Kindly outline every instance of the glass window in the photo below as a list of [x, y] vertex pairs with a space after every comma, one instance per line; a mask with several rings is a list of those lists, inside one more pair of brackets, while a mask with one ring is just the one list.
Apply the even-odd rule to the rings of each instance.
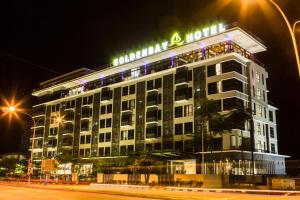
[[214, 94], [218, 93], [217, 84], [217, 82], [212, 82], [214, 83], [208, 83], [208, 95], [213, 94]]
[[183, 124], [175, 124], [175, 135], [181, 135], [183, 132]]
[[85, 136], [81, 136], [80, 139], [80, 144], [85, 144]]
[[91, 135], [86, 135], [86, 144], [89, 144], [91, 141]]
[[112, 113], [112, 104], [108, 104], [110, 105], [107, 105], [107, 113]]
[[90, 148], [86, 148], [88, 149], [85, 149], [85, 157], [90, 157]]
[[111, 140], [111, 132], [107, 132], [105, 135], [105, 140], [106, 142], [110, 142]]
[[211, 66], [207, 66], [207, 75], [208, 77], [216, 75], [216, 65], [209, 65]]
[[134, 139], [134, 130], [128, 130], [128, 140]]
[[135, 94], [135, 85], [130, 85], [129, 94]]
[[128, 95], [128, 86], [124, 87], [122, 89], [122, 96], [124, 96]]
[[105, 156], [110, 156], [110, 147], [105, 147]]
[[175, 107], [175, 118], [178, 118], [183, 116], [183, 110], [182, 106], [178, 106], [180, 107]]
[[270, 137], [273, 138], [275, 137], [274, 130], [274, 128], [272, 127], [270, 127]]
[[101, 106], [101, 111], [100, 112], [101, 114], [105, 114], [106, 112], [106, 106]]
[[271, 153], [275, 153], [274, 154], [276, 153], [275, 144], [271, 143]]
[[100, 158], [102, 156], [104, 156], [104, 147], [100, 147], [99, 150], [99, 154]]
[[184, 108], [184, 116], [193, 116], [193, 104], [188, 104], [190, 105], [185, 105]]
[[109, 119], [106, 119], [106, 127], [111, 127], [111, 118], [107, 118]]
[[105, 128], [105, 119], [101, 119], [100, 122], [100, 128]]
[[99, 136], [99, 140], [100, 144], [102, 142], [104, 142], [104, 133], [100, 133]]
[[193, 122], [187, 122], [185, 123], [184, 124], [184, 133], [187, 134], [192, 134], [193, 132]]
[[269, 121], [273, 122], [274, 121], [273, 116], [273, 112], [271, 111], [269, 111]]

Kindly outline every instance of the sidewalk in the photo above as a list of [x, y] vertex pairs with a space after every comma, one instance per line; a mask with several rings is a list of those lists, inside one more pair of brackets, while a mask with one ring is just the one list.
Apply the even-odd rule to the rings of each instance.
[[300, 192], [294, 191], [254, 190], [230, 189], [216, 189], [194, 188], [167, 187], [151, 187], [147, 186], [127, 185], [97, 184], [85, 185], [62, 185], [50, 184], [46, 185], [33, 183], [29, 184], [22, 182], [10, 182], [0, 181], [0, 185], [9, 186], [31, 188], [66, 191], [83, 192], [106, 194], [121, 195], [126, 196], [147, 198], [162, 199], [187, 199], [187, 194], [189, 199], [199, 199], [200, 196], [209, 196], [213, 197], [222, 195], [222, 196], [243, 195], [256, 195], [254, 199], [264, 199], [267, 195], [280, 196], [278, 195], [291, 196], [295, 196], [295, 198], [299, 198]]

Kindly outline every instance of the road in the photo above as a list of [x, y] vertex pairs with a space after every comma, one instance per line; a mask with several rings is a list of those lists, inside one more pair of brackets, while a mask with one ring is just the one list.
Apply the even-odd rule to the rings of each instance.
[[[101, 190], [81, 191], [71, 191], [59, 189], [58, 187], [40, 186], [37, 188], [30, 188], [23, 186], [9, 186], [0, 184], [0, 200], [59, 200], [104, 200], [115, 200], [150, 199], [166, 199], [170, 200], [174, 199], [187, 200], [300, 200], [300, 196], [272, 195], [243, 194], [233, 193], [226, 193], [204, 192], [173, 191], [153, 190], [147, 190], [121, 189], [105, 189]], [[149, 197], [147, 198], [142, 198], [141, 196]]]

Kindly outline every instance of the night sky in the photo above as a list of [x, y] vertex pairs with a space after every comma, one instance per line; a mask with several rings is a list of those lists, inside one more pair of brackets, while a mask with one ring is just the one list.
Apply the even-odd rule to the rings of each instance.
[[[198, 0], [170, 1], [166, 0], [136, 1], [64, 1], [8, 1], [2, 0], [0, 6], [0, 96], [10, 98], [15, 94], [17, 99], [28, 99], [22, 106], [30, 108], [32, 102], [30, 95], [31, 91], [38, 86], [39, 82], [76, 69], [81, 67], [94, 68], [111, 62], [112, 58], [129, 50], [134, 50], [161, 39], [168, 39], [173, 31], [180, 30], [186, 31], [221, 21], [225, 23], [239, 22], [245, 26], [248, 30], [262, 39], [269, 51], [258, 54], [257, 58], [267, 66], [269, 73], [268, 85], [269, 93], [269, 99], [280, 109], [277, 114], [279, 147], [279, 153], [292, 156], [295, 160], [300, 158], [299, 143], [300, 139], [299, 122], [299, 77], [291, 41], [287, 28], [278, 12], [272, 10], [272, 6], [261, 9], [257, 3], [252, 3], [247, 10], [243, 9], [240, 4], [240, 0], [235, 0], [225, 6], [220, 6], [227, 0]], [[14, 121], [9, 125], [6, 118], [0, 118], [0, 153], [19, 151], [20, 136], [22, 132], [22, 123]], [[288, 15], [289, 20], [293, 22], [300, 19], [300, 0], [286, 0], [281, 1], [280, 5]], [[297, 33], [298, 44], [300, 48], [300, 24]], [[245, 15], [240, 14], [241, 9]]]

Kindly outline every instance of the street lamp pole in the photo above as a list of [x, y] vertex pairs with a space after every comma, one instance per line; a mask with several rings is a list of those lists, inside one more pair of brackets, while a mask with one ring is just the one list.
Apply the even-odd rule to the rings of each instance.
[[269, 1], [280, 13], [284, 19], [285, 22], [288, 28], [290, 35], [291, 36], [294, 49], [295, 53], [296, 61], [297, 62], [299, 77], [300, 75], [300, 67], [299, 54], [296, 41], [295, 34], [295, 28], [296, 24], [300, 22], [300, 21], [296, 21], [293, 26], [293, 28], [292, 29], [291, 25], [288, 20], [282, 9], [278, 6], [279, 5], [275, 3], [274, 0], [269, 0]]
[[[300, 24], [300, 20], [298, 20], [294, 22], [293, 26], [293, 30], [294, 36], [296, 33], [295, 34], [296, 29], [295, 31], [296, 27], [296, 26], [299, 22]], [[295, 36], [295, 37], [296, 37], [297, 36]]]

